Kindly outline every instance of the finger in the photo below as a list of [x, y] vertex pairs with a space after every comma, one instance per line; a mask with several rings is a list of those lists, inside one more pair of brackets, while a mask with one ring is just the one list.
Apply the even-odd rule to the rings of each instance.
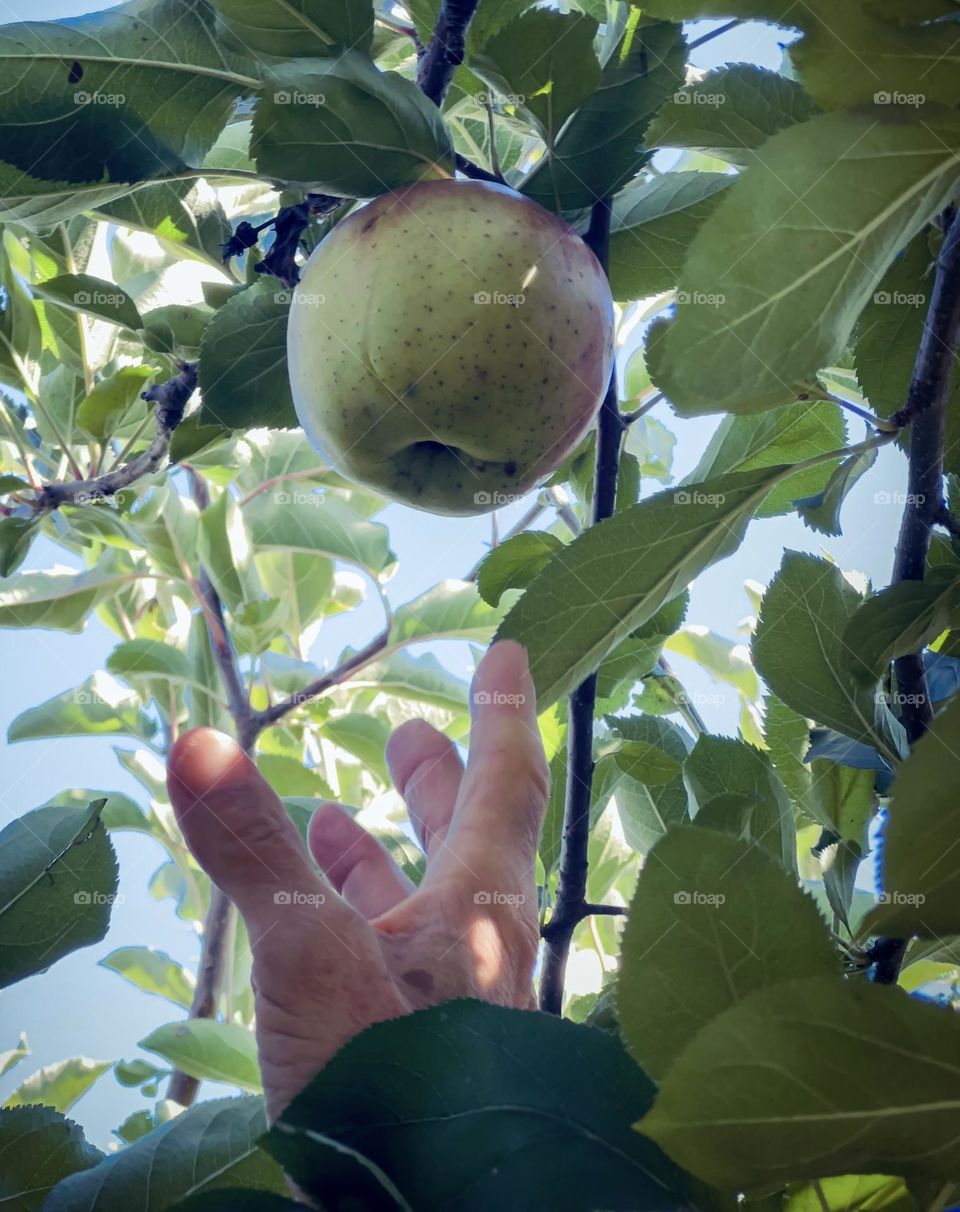
[[457, 862], [476, 879], [511, 878], [512, 882], [526, 879], [533, 870], [541, 825], [549, 790], [549, 774], [537, 722], [536, 697], [524, 647], [513, 641], [500, 641], [491, 647], [478, 667], [472, 688], [471, 705], [473, 714], [469, 758], [443, 856], [443, 862]]
[[313, 814], [308, 829], [308, 845], [314, 858], [336, 890], [342, 894], [348, 902], [368, 919], [381, 915], [412, 893], [416, 887], [401, 871], [381, 842], [366, 831], [338, 803], [322, 803]]
[[323, 904], [322, 895], [331, 893], [308, 860], [301, 838], [279, 799], [235, 741], [214, 729], [202, 728], [185, 733], [173, 747], [168, 762], [168, 786], [177, 821], [194, 856], [213, 881], [234, 901], [245, 919], [272, 920], [276, 904], [291, 904], [298, 893], [313, 898], [313, 904]]
[[410, 818], [422, 847], [429, 857], [443, 841], [450, 824], [463, 776], [463, 764], [454, 744], [445, 736], [423, 720], [410, 720], [393, 731], [386, 748], [386, 757], [391, 776], [398, 791], [405, 800]]

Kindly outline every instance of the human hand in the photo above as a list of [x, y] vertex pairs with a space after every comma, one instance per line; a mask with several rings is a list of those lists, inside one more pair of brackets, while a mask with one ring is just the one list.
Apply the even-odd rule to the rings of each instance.
[[550, 780], [537, 726], [535, 693], [523, 647], [504, 640], [489, 649], [473, 678], [470, 756], [465, 771], [453, 743], [424, 721], [408, 721], [393, 733], [387, 747], [388, 766], [428, 860], [419, 889], [405, 877], [380, 842], [364, 830], [339, 804], [321, 803], [309, 824], [309, 850], [326, 879], [318, 873], [279, 798], [234, 741], [211, 728], [196, 729], [179, 738], [168, 759], [168, 787], [178, 822], [198, 863], [237, 906], [246, 924], [252, 949], [257, 1041], [268, 1116], [271, 1122], [339, 1048], [369, 1024], [457, 997], [477, 997], [502, 1006], [533, 1008], [532, 973], [538, 941], [535, 857]]

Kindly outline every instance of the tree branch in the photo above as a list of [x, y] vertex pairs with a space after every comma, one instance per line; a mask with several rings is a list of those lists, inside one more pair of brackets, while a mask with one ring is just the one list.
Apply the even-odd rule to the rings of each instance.
[[[933, 525], [944, 524], [948, 513], [943, 496], [943, 457], [947, 406], [960, 338], [960, 223], [953, 208], [943, 216], [945, 236], [937, 261], [933, 287], [905, 407], [892, 418], [903, 425], [911, 423], [907, 495], [895, 555], [892, 584], [924, 579]], [[902, 711], [902, 721], [911, 747], [927, 731], [933, 715], [922, 651], [900, 657], [893, 663]], [[873, 981], [883, 984], [896, 983], [908, 939], [878, 939], [871, 950]]]
[[418, 61], [417, 83], [423, 93], [440, 108], [456, 68], [464, 60], [466, 31], [478, 5], [479, 0], [443, 0], [438, 19], [428, 46]]
[[96, 478], [66, 482], [53, 482], [43, 487], [32, 503], [38, 511], [52, 511], [65, 504], [86, 504], [104, 501], [160, 467], [168, 453], [173, 432], [182, 420], [185, 408], [196, 387], [197, 379], [197, 363], [183, 363], [177, 374], [142, 393], [142, 398], [156, 404], [156, 435], [146, 451], [122, 466]]
[[[549, 922], [541, 929], [546, 948], [540, 991], [540, 1008], [555, 1015], [561, 1013], [566, 965], [573, 934], [578, 924], [594, 910], [586, 899], [591, 794], [594, 769], [593, 734], [597, 679], [596, 672], [587, 677], [571, 695], [568, 714], [566, 799], [556, 904]], [[624, 426], [619, 409], [615, 365], [599, 414], [592, 523], [596, 524], [613, 515]], [[611, 206], [609, 198], [594, 205], [586, 240], [606, 272], [608, 261]]]

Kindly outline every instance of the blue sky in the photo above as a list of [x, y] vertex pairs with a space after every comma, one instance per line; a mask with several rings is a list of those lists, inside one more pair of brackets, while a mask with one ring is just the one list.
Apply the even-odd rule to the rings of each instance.
[[[162, 851], [147, 839], [123, 833], [114, 839], [120, 863], [122, 904], [117, 907], [107, 939], [58, 963], [51, 971], [4, 991], [0, 1050], [14, 1046], [19, 1031], [27, 1030], [33, 1055], [0, 1081], [0, 1099], [35, 1068], [78, 1054], [110, 1060], [137, 1055], [136, 1043], [155, 1027], [181, 1016], [178, 1008], [129, 988], [121, 978], [97, 966], [96, 961], [120, 945], [151, 944], [192, 967], [198, 958], [198, 941], [191, 927], [174, 916], [170, 902], [155, 902], [146, 889], [147, 879], [163, 859]], [[900, 506], [875, 500], [877, 493], [891, 495], [903, 489], [906, 463], [896, 450], [885, 448], [872, 471], [859, 482], [844, 508], [844, 537], [822, 541], [793, 516], [753, 524], [739, 552], [701, 577], [693, 592], [688, 622], [705, 624], [731, 639], [750, 607], [742, 585], [747, 578], [766, 583], [775, 572], [785, 546], [815, 552], [826, 550], [843, 569], [859, 569], [880, 584], [888, 581]], [[125, 791], [142, 801], [143, 790], [115, 761], [112, 739], [80, 738], [0, 745], [3, 778], [0, 825], [42, 803], [67, 787], [84, 786]], [[105, 658], [117, 639], [95, 620], [80, 637], [51, 632], [0, 631], [0, 666], [5, 674], [0, 716], [0, 734], [20, 711], [83, 681]], [[470, 568], [487, 547], [490, 519], [442, 519], [397, 506], [385, 513], [400, 567], [387, 592], [394, 605], [410, 599], [445, 576], [456, 576]], [[757, 24], [744, 27], [695, 51], [694, 63], [705, 68], [743, 59], [773, 68], [780, 64], [782, 32]], [[108, 1146], [112, 1128], [144, 1103], [138, 1091], [122, 1089], [108, 1073], [72, 1112], [99, 1146]], [[364, 642], [381, 624], [379, 606], [374, 601], [326, 625], [310, 655], [320, 665], [332, 662], [344, 645]], [[674, 469], [678, 478], [694, 467], [717, 421], [713, 418], [680, 422], [662, 404], [656, 413], [677, 435]], [[82, 0], [34, 0], [0, 6], [4, 21], [50, 19], [88, 11]], [[732, 694], [701, 710], [710, 726], [723, 733], [736, 731], [736, 703]], [[718, 690], [701, 670], [677, 657], [673, 663], [691, 691], [709, 693]], [[465, 645], [441, 645], [435, 652], [457, 672], [468, 677], [472, 660]], [[69, 560], [45, 541], [32, 549], [27, 568], [40, 568]], [[523, 509], [517, 506], [500, 518], [504, 529]], [[851, 440], [862, 437], [862, 425], [851, 417]], [[698, 35], [715, 23], [701, 23], [693, 32]], [[206, 1084], [203, 1091], [211, 1097], [217, 1088]]]

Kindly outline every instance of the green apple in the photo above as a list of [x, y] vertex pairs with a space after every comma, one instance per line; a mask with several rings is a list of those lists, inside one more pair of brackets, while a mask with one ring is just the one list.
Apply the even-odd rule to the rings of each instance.
[[592, 252], [562, 220], [508, 188], [474, 181], [444, 180], [418, 183], [381, 196], [339, 223], [311, 255], [291, 303], [288, 332], [288, 365], [296, 412], [310, 441], [343, 475], [412, 506], [445, 514], [479, 514], [513, 501], [545, 479], [573, 449], [591, 423], [607, 387], [613, 358], [613, 308], [607, 280]]

